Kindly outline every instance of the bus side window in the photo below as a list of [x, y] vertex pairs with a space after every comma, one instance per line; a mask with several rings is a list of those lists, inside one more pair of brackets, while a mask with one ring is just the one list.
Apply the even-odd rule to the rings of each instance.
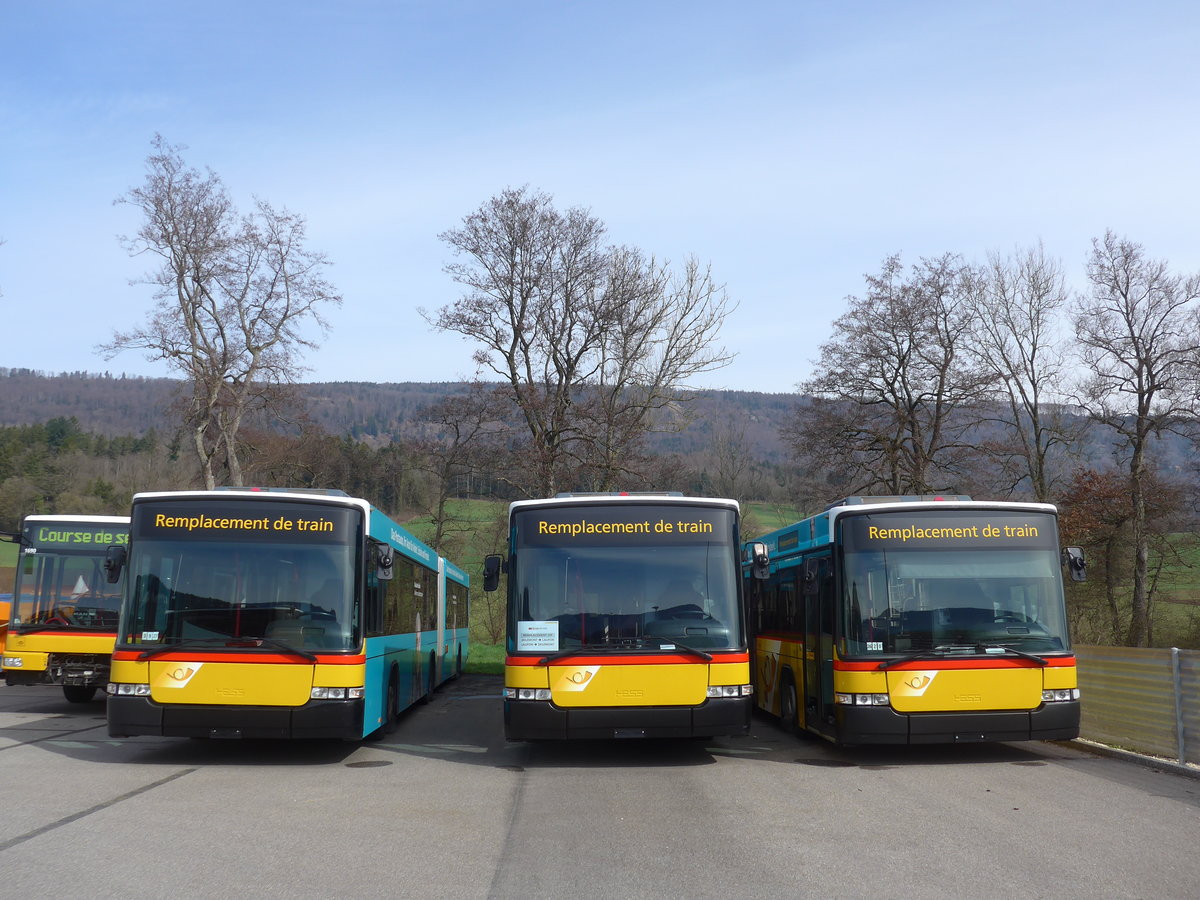
[[367, 575], [365, 598], [365, 628], [367, 635], [375, 635], [383, 633], [384, 611], [387, 604], [388, 582], [380, 580], [374, 571], [369, 571]]

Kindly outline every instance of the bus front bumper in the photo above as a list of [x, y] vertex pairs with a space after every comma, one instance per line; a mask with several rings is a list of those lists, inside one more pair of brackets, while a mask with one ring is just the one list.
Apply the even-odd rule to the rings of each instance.
[[627, 707], [565, 708], [548, 701], [504, 700], [505, 738], [512, 741], [529, 740], [652, 738], [675, 738], [744, 735], [749, 733], [753, 697], [710, 698], [696, 707]]
[[209, 738], [285, 738], [358, 739], [363, 736], [363, 701], [316, 700], [299, 707], [186, 705], [166, 705], [157, 703], [148, 697], [109, 695], [107, 702], [108, 734], [113, 737], [128, 737], [140, 735]]
[[9, 667], [4, 669], [4, 678], [7, 685], [75, 685], [103, 688], [108, 681], [110, 665], [108, 656], [99, 654], [45, 653], [27, 653], [23, 654], [6, 654], [6, 656], [17, 656], [24, 665], [20, 667]]
[[1050, 740], [1070, 740], [1079, 737], [1080, 707], [1078, 700], [1049, 703], [1030, 711], [984, 711], [969, 713], [898, 713], [889, 707], [849, 706], [835, 706], [838, 741], [844, 744], [905, 744]]

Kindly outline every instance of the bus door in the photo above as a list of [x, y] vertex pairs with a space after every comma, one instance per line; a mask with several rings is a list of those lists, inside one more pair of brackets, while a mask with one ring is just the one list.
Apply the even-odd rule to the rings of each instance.
[[808, 728], [823, 732], [832, 732], [828, 719], [832, 715], [833, 699], [833, 585], [829, 555], [805, 559], [803, 579], [805, 616], [804, 627], [805, 638], [804, 645], [805, 660], [804, 697], [805, 723]]
[[447, 605], [447, 593], [446, 560], [440, 556], [437, 561], [437, 631], [436, 644], [437, 672], [435, 676], [435, 683], [440, 684], [447, 674], [445, 670], [445, 658], [447, 650], [446, 641]]

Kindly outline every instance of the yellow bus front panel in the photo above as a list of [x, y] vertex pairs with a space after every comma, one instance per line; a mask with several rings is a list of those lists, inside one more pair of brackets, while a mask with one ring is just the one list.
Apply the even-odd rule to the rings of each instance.
[[847, 743], [904, 743], [1070, 739], [1078, 735], [1079, 704], [1074, 661], [1053, 659], [1045, 666], [980, 664], [914, 668], [836, 668], [834, 692], [838, 740]]
[[62, 669], [64, 664], [73, 669], [72, 661], [85, 660], [94, 665], [97, 673], [94, 680], [102, 686], [107, 679], [108, 666], [115, 642], [115, 634], [68, 634], [50, 631], [51, 632], [9, 633], [4, 651], [5, 665], [5, 677], [12, 683], [56, 683], [63, 680], [61, 671], [50, 672], [52, 658], [56, 669]]
[[[362, 694], [364, 665], [259, 662], [171, 659], [122, 659], [119, 653], [113, 661], [108, 706], [109, 734], [118, 737], [146, 734], [177, 736], [360, 738], [364, 732]], [[313, 688], [344, 688], [340, 695], [319, 694]]]
[[508, 739], [551, 738], [663, 737], [747, 733], [751, 703], [749, 662], [743, 654], [740, 661], [728, 663], [689, 662], [664, 664], [608, 663], [589, 660], [586, 664], [539, 665], [505, 665], [505, 720]]

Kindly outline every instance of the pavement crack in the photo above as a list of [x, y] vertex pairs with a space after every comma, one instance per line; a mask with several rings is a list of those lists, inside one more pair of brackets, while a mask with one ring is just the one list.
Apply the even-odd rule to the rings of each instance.
[[42, 835], [86, 817], [94, 813], [111, 807], [197, 771], [197, 768], [189, 768], [135, 789], [109, 800], [40, 827], [34, 830], [7, 840], [0, 843], [0, 853]]

